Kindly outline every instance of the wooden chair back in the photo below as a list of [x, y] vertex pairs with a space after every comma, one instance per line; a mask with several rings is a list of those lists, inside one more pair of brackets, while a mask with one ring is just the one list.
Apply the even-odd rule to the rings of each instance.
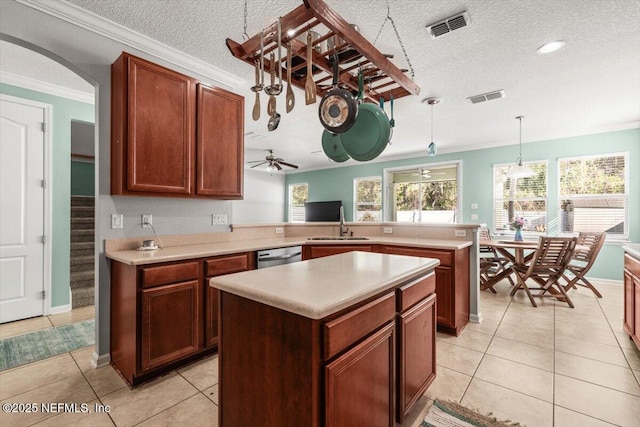
[[573, 255], [577, 240], [577, 238], [553, 237], [540, 237], [538, 248], [535, 253], [529, 267], [527, 277], [542, 276], [555, 276], [560, 277], [566, 268]]
[[577, 245], [588, 246], [588, 250], [584, 251], [575, 251], [572, 260], [582, 261], [588, 264], [583, 268], [588, 269], [594, 262], [605, 241], [606, 233], [602, 232], [580, 232], [577, 241]]

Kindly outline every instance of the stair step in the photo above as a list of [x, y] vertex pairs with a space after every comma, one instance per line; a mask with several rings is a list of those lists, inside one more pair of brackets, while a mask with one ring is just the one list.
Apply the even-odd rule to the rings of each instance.
[[89, 206], [93, 207], [95, 204], [95, 197], [89, 196], [71, 196], [71, 206]]
[[93, 270], [89, 271], [77, 272], [71, 272], [70, 275], [70, 280], [71, 284], [76, 284], [82, 282], [91, 280], [92, 281], [94, 280], [95, 274]]
[[94, 217], [95, 213], [95, 209], [94, 207], [82, 206], [72, 206], [71, 209], [71, 218], [80, 217]]
[[71, 242], [71, 247], [70, 245], [71, 250], [91, 249], [92, 251], [94, 248], [94, 242], [92, 241], [90, 242]]
[[95, 292], [93, 287], [86, 287], [84, 288], [72, 289], [72, 308], [77, 308], [87, 306], [94, 305], [95, 301]]
[[93, 254], [89, 255], [81, 255], [71, 256], [70, 263], [72, 265], [94, 264], [94, 258]]
[[72, 230], [71, 238], [71, 242], [74, 243], [82, 243], [93, 242], [94, 240], [94, 235], [92, 234], [82, 235], [84, 234], [76, 234], [74, 235]]
[[94, 249], [93, 248], [90, 248], [86, 249], [81, 249], [71, 250], [70, 254], [71, 258], [76, 257], [86, 256], [90, 256], [93, 257], [95, 253]]
[[69, 285], [72, 290], [76, 289], [87, 288], [93, 288], [94, 286], [94, 281], [92, 280], [83, 280], [85, 281], [74, 282]]
[[93, 227], [95, 221], [94, 217], [72, 217], [70, 221], [72, 225], [77, 224], [89, 224]]

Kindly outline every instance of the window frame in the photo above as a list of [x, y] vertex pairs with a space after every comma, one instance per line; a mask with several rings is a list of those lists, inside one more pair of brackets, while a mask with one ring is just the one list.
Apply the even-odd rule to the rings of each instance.
[[[532, 230], [523, 230], [523, 234], [526, 236], [532, 236], [549, 235], [549, 225], [550, 221], [549, 214], [549, 178], [550, 172], [548, 159], [521, 162], [524, 165], [544, 164], [546, 167], [545, 191], [546, 195], [544, 199], [545, 205], [545, 232], [539, 232]], [[493, 203], [492, 210], [492, 233], [496, 235], [506, 235], [511, 232], [504, 229], [497, 229], [497, 218], [496, 205], [500, 199], [503, 203], [508, 199], [503, 199], [501, 195], [499, 198], [496, 192], [496, 168], [509, 167], [515, 166], [513, 162], [507, 163], [497, 163], [493, 165], [492, 172]], [[541, 200], [541, 198], [536, 198], [532, 199], [528, 198], [523, 200]]]
[[[557, 171], [557, 217], [560, 222], [562, 211], [562, 200], [568, 197], [561, 194], [561, 162], [565, 161], [593, 159], [608, 157], [615, 157], [622, 156], [624, 159], [624, 180], [625, 190], [624, 194], [619, 195], [613, 194], [608, 195], [612, 198], [619, 198], [625, 200], [624, 225], [624, 232], [621, 234], [612, 234], [606, 233], [605, 241], [625, 242], [629, 241], [629, 187], [630, 183], [629, 176], [629, 151], [617, 152], [592, 154], [577, 156], [561, 157], [557, 159], [556, 163]], [[577, 236], [580, 231], [566, 232], [561, 232], [561, 223], [559, 222], [559, 235], [564, 236]], [[605, 195], [579, 195], [573, 198], [585, 198], [604, 197]]]
[[[457, 160], [429, 163], [425, 163], [388, 168], [383, 169], [383, 180], [382, 184], [383, 198], [383, 222], [392, 223], [404, 224], [404, 222], [391, 221], [393, 210], [393, 202], [391, 198], [390, 178], [391, 174], [402, 171], [407, 171], [418, 168], [429, 169], [439, 168], [456, 165], [457, 200], [455, 212], [455, 220], [454, 224], [461, 224], [463, 217], [463, 161], [459, 159]], [[436, 224], [427, 222], [417, 222], [411, 224]]]
[[309, 184], [306, 182], [303, 182], [299, 183], [294, 183], [290, 184], [289, 183], [287, 196], [288, 200], [288, 221], [291, 223], [304, 223], [304, 217], [302, 221], [294, 221], [292, 215], [293, 208], [292, 201], [292, 193], [293, 187], [298, 186], [306, 186], [307, 188], [307, 200], [308, 202], [309, 188]]
[[[361, 203], [357, 202], [357, 182], [361, 181], [379, 179], [380, 181], [380, 221], [369, 221], [373, 223], [380, 223], [384, 222], [385, 217], [384, 210], [384, 195], [383, 178], [380, 174], [375, 176], [357, 177], [353, 179], [353, 198], [352, 221], [357, 223], [357, 208], [359, 204], [370, 205], [376, 205], [376, 203], [367, 203], [363, 202]], [[361, 221], [359, 222], [366, 223], [370, 223], [368, 222]]]

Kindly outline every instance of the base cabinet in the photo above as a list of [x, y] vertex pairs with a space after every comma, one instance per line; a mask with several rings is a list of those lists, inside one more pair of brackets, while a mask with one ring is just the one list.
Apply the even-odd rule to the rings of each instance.
[[302, 250], [303, 250], [302, 256], [304, 260], [313, 259], [333, 255], [355, 251], [372, 252], [372, 246], [368, 245], [305, 245]]
[[624, 264], [624, 314], [623, 327], [625, 332], [631, 337], [640, 350], [640, 261], [625, 253]]
[[111, 363], [131, 385], [136, 385], [212, 352], [218, 348], [218, 292], [209, 286], [209, 277], [247, 270], [255, 268], [255, 252], [245, 253], [140, 266], [132, 266], [112, 261], [111, 306]]

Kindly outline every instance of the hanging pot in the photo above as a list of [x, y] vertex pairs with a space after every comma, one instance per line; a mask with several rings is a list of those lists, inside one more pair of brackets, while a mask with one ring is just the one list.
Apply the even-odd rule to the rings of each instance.
[[[384, 111], [377, 105], [368, 103], [361, 103], [358, 108], [358, 116], [353, 126], [347, 131], [341, 134], [340, 137], [343, 147], [347, 154], [355, 160], [362, 161], [369, 161], [374, 159], [382, 153], [386, 147], [391, 137], [391, 128], [388, 117]], [[363, 77], [361, 72], [359, 75], [359, 98], [363, 97]]]
[[347, 90], [338, 87], [338, 79], [339, 69], [337, 56], [334, 56], [333, 69], [333, 89], [326, 93], [321, 100], [318, 112], [321, 124], [329, 131], [333, 133], [343, 133], [352, 127], [355, 123], [358, 112], [358, 106], [357, 102], [351, 93]]
[[342, 162], [346, 161], [350, 158], [344, 149], [341, 141], [340, 134], [334, 134], [324, 129], [322, 137], [322, 147], [325, 154], [332, 160], [336, 162]]

